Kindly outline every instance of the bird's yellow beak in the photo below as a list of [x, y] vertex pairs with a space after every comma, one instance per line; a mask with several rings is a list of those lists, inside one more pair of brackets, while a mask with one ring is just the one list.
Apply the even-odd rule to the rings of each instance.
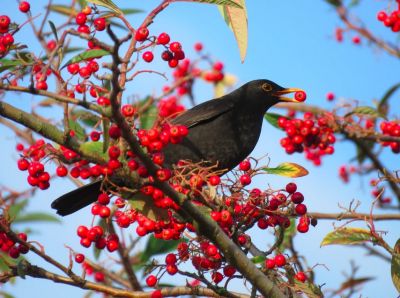
[[296, 88], [286, 88], [282, 90], [274, 92], [273, 95], [278, 97], [280, 101], [292, 102], [296, 102], [297, 103], [305, 100], [300, 100], [296, 99], [297, 96], [294, 97], [296, 98], [285, 97], [284, 95], [294, 93], [300, 94], [300, 93], [305, 95], [306, 94], [302, 89]]

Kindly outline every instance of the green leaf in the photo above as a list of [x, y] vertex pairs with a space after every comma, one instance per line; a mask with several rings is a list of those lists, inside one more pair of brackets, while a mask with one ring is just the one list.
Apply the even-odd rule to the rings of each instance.
[[261, 256], [256, 256], [251, 258], [251, 262], [255, 264], [260, 264], [264, 262], [265, 262], [266, 258], [265, 256], [259, 255]]
[[[357, 160], [360, 165], [364, 162], [367, 156], [366, 157], [365, 151], [360, 148], [360, 147], [356, 145], [357, 154], [356, 157]], [[362, 143], [363, 145], [371, 151], [372, 151], [375, 145], [375, 143], [374, 141], [364, 140], [359, 140], [358, 142]]]
[[12, 218], [16, 218], [20, 213], [27, 205], [28, 204], [28, 200], [26, 199], [16, 203], [12, 204], [9, 210], [8, 211], [9, 216]]
[[393, 94], [400, 88], [400, 83], [397, 83], [388, 90], [384, 95], [378, 104], [377, 110], [378, 110], [380, 114], [387, 115], [387, 111], [388, 101]]
[[[143, 129], [148, 129], [152, 128], [158, 116], [158, 110], [154, 104], [149, 104], [151, 105], [148, 105], [144, 112], [140, 114], [140, 127]], [[152, 99], [149, 97], [139, 102], [139, 106], [141, 107], [148, 104], [148, 101]]]
[[266, 120], [273, 126], [281, 130], [283, 130], [278, 124], [278, 119], [282, 117], [286, 119], [290, 119], [291, 118], [275, 113], [266, 113], [264, 116], [265, 120]]
[[49, 20], [49, 22], [48, 20], [51, 29], [54, 35], [57, 42], [58, 42], [59, 39], [58, 38], [57, 30], [56, 27], [53, 22]]
[[373, 239], [369, 230], [360, 228], [343, 227], [327, 234], [321, 243], [321, 246], [336, 244], [345, 245], [352, 245], [361, 244], [367, 242], [371, 242]]
[[394, 247], [394, 251], [391, 262], [391, 275], [393, 283], [397, 290], [400, 292], [400, 238], [396, 243]]
[[80, 140], [85, 140], [86, 138], [86, 134], [84, 129], [78, 122], [71, 119], [70, 118], [68, 122], [69, 124], [69, 128], [75, 132], [75, 137]]
[[[174, 0], [177, 1], [181, 1], [194, 2], [212, 4], [221, 5], [243, 9], [244, 5], [240, 4], [237, 0]], [[239, 2], [241, 2], [240, 0]]]
[[74, 118], [81, 121], [86, 125], [92, 127], [96, 125], [101, 119], [101, 118], [94, 114], [86, 110], [78, 109], [76, 109], [71, 112], [71, 113]]
[[290, 243], [293, 238], [296, 234], [297, 233], [296, 224], [296, 220], [293, 218], [291, 218], [290, 221], [290, 226], [287, 228], [282, 230], [284, 234], [282, 243], [279, 246], [279, 251], [283, 251], [290, 247]]
[[14, 223], [22, 223], [41, 222], [46, 222], [61, 223], [61, 220], [57, 217], [51, 214], [40, 212], [33, 212], [31, 213], [27, 213], [16, 217], [14, 221]]
[[342, 5], [342, 1], [340, 0], [325, 0], [327, 3], [336, 7], [340, 6]]
[[347, 117], [354, 114], [359, 115], [366, 115], [373, 118], [385, 118], [385, 116], [378, 112], [378, 110], [372, 107], [364, 106], [361, 106], [357, 107], [350, 112], [345, 115], [344, 117]]
[[17, 66], [24, 65], [25, 65], [25, 62], [21, 60], [14, 60], [4, 59], [0, 59], [0, 73], [6, 70], [11, 69], [12, 69]]
[[80, 151], [81, 149], [83, 153], [89, 155], [94, 155], [102, 158], [105, 160], [109, 159], [107, 154], [103, 152], [103, 142], [86, 142], [80, 145]]
[[122, 14], [122, 11], [110, 0], [88, 0], [86, 1], [100, 6], [101, 6], [105, 7], [113, 11], [119, 15], [120, 14]]
[[70, 16], [71, 16], [75, 17], [77, 14], [77, 12], [74, 7], [69, 6], [65, 5], [49, 5], [48, 8], [49, 10], [63, 15]]
[[[128, 15], [142, 13], [145, 11], [138, 9], [121, 9], [121, 10], [124, 15]], [[110, 18], [115, 16], [115, 14], [111, 12], [106, 12], [100, 15], [105, 18]]]
[[303, 167], [295, 163], [293, 163], [286, 162], [278, 165], [277, 167], [273, 168], [263, 168], [261, 169], [269, 174], [273, 174], [288, 177], [294, 178], [301, 177], [308, 175], [309, 172]]
[[78, 2], [81, 8], [85, 8], [87, 5], [87, 1], [85, 0], [78, 0]]
[[181, 241], [179, 240], [173, 240], [165, 241], [167, 240], [158, 239], [153, 236], [150, 236], [146, 244], [146, 246], [142, 254], [141, 255], [141, 260], [142, 262], [146, 262], [151, 258], [156, 255], [164, 254], [169, 252], [175, 250], [178, 245]]
[[70, 64], [79, 62], [85, 60], [93, 58], [97, 58], [105, 56], [111, 54], [107, 51], [102, 49], [95, 49], [91, 50], [88, 50], [81, 53], [77, 55], [72, 58], [61, 67], [64, 68]]
[[228, 26], [230, 27], [233, 32], [238, 45], [240, 54], [241, 62], [243, 63], [247, 52], [248, 34], [248, 29], [247, 12], [245, 2], [245, 0], [234, 0], [236, 4], [241, 7], [234, 6], [222, 5], [219, 6], [219, 10]]
[[2, 291], [0, 291], [0, 297], [5, 298], [14, 298], [16, 297], [6, 292]]
[[323, 297], [323, 294], [320, 288], [319, 288], [315, 285], [312, 283], [307, 282], [303, 283], [296, 280], [295, 279], [294, 288], [295, 290], [301, 292], [305, 294], [305, 297], [312, 298], [319, 298]]

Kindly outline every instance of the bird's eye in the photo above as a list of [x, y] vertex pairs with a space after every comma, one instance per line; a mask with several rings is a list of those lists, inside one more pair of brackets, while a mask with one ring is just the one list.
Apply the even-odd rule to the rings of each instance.
[[273, 89], [271, 85], [268, 83], [263, 83], [261, 87], [264, 91], [268, 92], [272, 90]]

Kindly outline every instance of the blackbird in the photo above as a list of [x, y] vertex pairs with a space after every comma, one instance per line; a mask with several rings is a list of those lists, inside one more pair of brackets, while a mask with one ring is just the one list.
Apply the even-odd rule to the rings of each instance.
[[[280, 101], [297, 102], [283, 95], [302, 90], [294, 88], [284, 88], [269, 80], [255, 80], [247, 83], [230, 93], [219, 98], [210, 100], [200, 104], [184, 112], [170, 122], [174, 125], [184, 125], [190, 131], [180, 144], [169, 144], [163, 150], [165, 157], [164, 165], [170, 168], [180, 160], [187, 160], [194, 163], [201, 162], [206, 162], [212, 165], [216, 165], [216, 169], [222, 174], [232, 169], [250, 154], [256, 145], [260, 136], [263, 118], [266, 111]], [[101, 179], [65, 194], [52, 202], [51, 207], [57, 210], [58, 214], [63, 216], [68, 215], [96, 201], [101, 191]]]

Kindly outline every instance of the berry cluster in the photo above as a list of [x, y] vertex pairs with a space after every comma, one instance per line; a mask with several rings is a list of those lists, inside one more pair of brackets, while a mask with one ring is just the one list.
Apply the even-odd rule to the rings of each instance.
[[[29, 249], [27, 246], [20, 244], [15, 243], [14, 241], [7, 237], [8, 236], [4, 233], [0, 233], [0, 248], [2, 252], [8, 253], [8, 254], [11, 258], [16, 259], [21, 255], [19, 254], [24, 254], [28, 253]], [[24, 233], [20, 233], [16, 236], [18, 236], [18, 238], [24, 241], [27, 241], [27, 235]]]
[[287, 136], [280, 141], [281, 146], [285, 149], [286, 153], [291, 154], [295, 152], [301, 153], [304, 152], [307, 159], [312, 161], [316, 165], [321, 165], [321, 156], [326, 155], [330, 155], [334, 153], [334, 149], [333, 145], [336, 140], [332, 129], [329, 125], [329, 121], [327, 116], [316, 116], [311, 113], [307, 112], [303, 115], [303, 119], [288, 119], [284, 117], [280, 117], [278, 120], [279, 127], [285, 130]]
[[[386, 135], [394, 137], [400, 137], [400, 123], [395, 121], [384, 121], [380, 123], [380, 128], [383, 134]], [[382, 142], [382, 146], [386, 146], [390, 147], [393, 153], [400, 153], [400, 142], [393, 141], [391, 142]]]
[[7, 15], [1, 15], [0, 18], [0, 58], [6, 55], [7, 53], [12, 47], [14, 43], [14, 38], [10, 28], [11, 20]]
[[384, 24], [384, 26], [388, 27], [394, 32], [400, 32], [400, 0], [395, 1], [399, 4], [398, 5], [397, 9], [392, 11], [389, 15], [384, 11], [379, 11], [377, 15], [377, 19]]
[[50, 175], [45, 169], [44, 165], [41, 161], [46, 155], [45, 147], [46, 145], [43, 139], [39, 139], [26, 150], [22, 144], [18, 144], [16, 149], [21, 152], [22, 156], [17, 162], [18, 169], [22, 171], [27, 171], [28, 173], [27, 182], [32, 186], [37, 187], [42, 190], [49, 188], [50, 184]]
[[101, 250], [105, 248], [110, 252], [117, 250], [119, 246], [119, 237], [115, 234], [108, 233], [110, 234], [106, 235], [106, 234], [101, 226], [94, 226], [90, 228], [82, 225], [77, 228], [77, 235], [81, 238], [80, 243], [82, 246], [88, 248], [94, 243], [96, 248]]
[[[342, 42], [344, 38], [344, 34], [345, 30], [339, 27], [338, 26], [335, 30], [335, 37], [336, 41], [341, 42]], [[360, 36], [356, 35], [352, 37], [352, 41], [355, 45], [359, 45], [361, 42], [361, 40]]]
[[79, 262], [76, 260], [78, 258], [79, 260], [83, 257], [84, 260], [84, 256], [81, 254], [76, 254], [75, 256], [75, 260], [78, 262], [76, 263], [81, 263], [82, 263], [82, 267], [85, 272], [85, 274], [89, 276], [93, 275], [95, 281], [98, 282], [104, 282], [105, 280], [105, 275], [103, 272], [95, 271], [93, 267], [87, 262], [84, 262], [83, 260], [80, 262]]
[[[265, 268], [269, 269], [267, 270], [273, 270], [277, 268], [275, 267], [284, 267], [287, 263], [286, 257], [282, 254], [278, 254], [273, 258], [267, 258], [265, 261]], [[299, 281], [304, 283], [307, 279], [307, 277], [305, 273], [301, 271], [300, 271], [295, 274], [295, 278]]]

